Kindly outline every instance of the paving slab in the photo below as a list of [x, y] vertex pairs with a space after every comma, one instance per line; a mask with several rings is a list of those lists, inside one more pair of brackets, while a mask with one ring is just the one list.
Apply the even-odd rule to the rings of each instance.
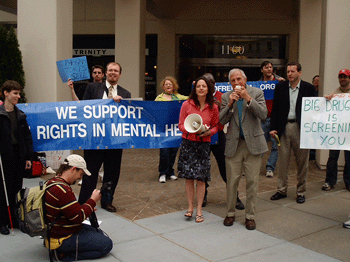
[[151, 237], [145, 238], [122, 243], [115, 245], [111, 253], [115, 257], [120, 261], [125, 262], [165, 262], [163, 261], [172, 262], [176, 262], [183, 261], [194, 262], [209, 261], [204, 258], [183, 246], [177, 244], [162, 237], [158, 236], [153, 236]]
[[106, 233], [112, 240], [114, 245], [119, 243], [128, 242], [132, 240], [140, 239], [152, 236], [155, 234], [150, 231], [132, 222], [122, 218], [112, 215], [112, 217], [108, 218], [102, 220], [102, 224], [100, 226], [101, 229], [106, 232]]
[[1, 254], [0, 261], [19, 261], [28, 262], [47, 261], [49, 257], [48, 251], [43, 245], [43, 240], [38, 237], [31, 238], [31, 237], [23, 233], [20, 230], [16, 229], [14, 231], [14, 236], [10, 235], [4, 236], [6, 235], [0, 235], [0, 240]]
[[221, 261], [219, 262], [239, 262], [243, 261], [256, 262], [266, 261], [271, 262], [293, 262], [297, 261], [308, 262], [315, 262], [313, 261], [322, 262], [337, 262], [341, 260], [334, 259], [330, 257], [310, 250], [291, 243], [283, 243], [278, 245], [259, 250], [245, 254], [237, 256], [236, 257]]
[[286, 240], [290, 241], [322, 230], [328, 228], [338, 225], [339, 223], [330, 219], [307, 213], [294, 209], [287, 207], [282, 207], [266, 211], [261, 212], [257, 215], [256, 220], [258, 230], [273, 236], [279, 237]]
[[349, 254], [350, 246], [350, 230], [344, 228], [338, 224], [337, 226], [322, 230], [313, 234], [307, 235], [298, 239], [292, 241], [292, 243], [299, 245], [311, 250], [322, 253], [331, 257], [336, 258], [342, 261], [350, 262], [350, 252]]
[[316, 197], [312, 199], [308, 199], [305, 203], [301, 205], [296, 203], [289, 206], [290, 207], [304, 212], [331, 219], [342, 223], [347, 220], [348, 216], [348, 212], [350, 212], [350, 199], [343, 198], [332, 195], [321, 195], [323, 196]]
[[190, 220], [184, 216], [185, 212], [176, 212], [168, 214], [150, 218], [148, 218], [136, 221], [136, 223], [158, 234], [163, 234], [176, 231], [181, 231], [185, 229], [201, 227], [204, 225], [212, 223], [220, 223], [222, 220], [222, 218], [213, 214], [203, 211], [204, 221], [201, 223], [196, 223], [195, 220], [196, 210], [194, 210], [193, 216]]
[[222, 223], [222, 218], [219, 222], [214, 222], [187, 229], [163, 234], [165, 238], [179, 244], [212, 261], [219, 261], [250, 252], [279, 244], [285, 241], [260, 232], [257, 230], [249, 231], [240, 223], [236, 223], [231, 227], [225, 227]]

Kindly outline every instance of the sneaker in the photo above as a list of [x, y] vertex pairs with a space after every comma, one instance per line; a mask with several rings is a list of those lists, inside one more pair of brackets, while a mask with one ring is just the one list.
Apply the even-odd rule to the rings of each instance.
[[170, 178], [172, 180], [177, 180], [177, 177], [175, 175], [171, 175]]
[[328, 191], [332, 189], [333, 188], [335, 187], [333, 186], [328, 183], [324, 183], [324, 184], [321, 189], [324, 191]]
[[274, 175], [272, 170], [267, 170], [266, 175], [266, 177], [273, 177]]
[[343, 223], [343, 227], [349, 229], [350, 229], [350, 220], [348, 220], [348, 221]]
[[159, 178], [159, 182], [161, 183], [165, 183], [166, 181], [166, 175], [161, 175]]

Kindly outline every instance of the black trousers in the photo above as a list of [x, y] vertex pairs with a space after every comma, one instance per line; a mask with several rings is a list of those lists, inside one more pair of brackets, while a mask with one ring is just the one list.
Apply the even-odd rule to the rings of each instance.
[[223, 131], [219, 131], [218, 134], [218, 144], [214, 145], [210, 145], [211, 152], [212, 152], [217, 162], [221, 177], [225, 183], [227, 182], [226, 173], [225, 154], [225, 149], [226, 137], [224, 132]]
[[[15, 214], [15, 201], [18, 191], [22, 188], [24, 171], [25, 166], [25, 162], [19, 160], [18, 146], [14, 146], [14, 157], [11, 159], [2, 159], [5, 180], [7, 195], [9, 202], [10, 209], [11, 213], [11, 217], [15, 227], [18, 221], [17, 220]], [[2, 175], [1, 174], [0, 189], [0, 226], [10, 225], [8, 210], [6, 201], [6, 197], [4, 187]]]
[[113, 196], [119, 180], [121, 163], [122, 157], [122, 149], [109, 149], [105, 150], [84, 150], [84, 157], [87, 164], [87, 167], [91, 174], [91, 176], [84, 175], [81, 189], [79, 197], [79, 203], [83, 204], [90, 198], [93, 191], [96, 187], [97, 183], [99, 170], [103, 162], [104, 165], [104, 172], [103, 183], [112, 182], [112, 198], [109, 203], [112, 203], [113, 199]]

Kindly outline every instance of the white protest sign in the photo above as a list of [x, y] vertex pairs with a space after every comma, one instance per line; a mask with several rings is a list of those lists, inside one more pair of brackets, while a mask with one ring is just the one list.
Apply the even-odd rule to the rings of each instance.
[[350, 94], [336, 94], [331, 100], [327, 100], [323, 97], [303, 98], [302, 105], [301, 135], [300, 148], [319, 149], [350, 150]]
[[58, 169], [66, 157], [67, 157], [71, 154], [70, 150], [60, 150], [58, 151], [46, 151], [46, 160], [47, 166], [49, 166], [54, 169]]

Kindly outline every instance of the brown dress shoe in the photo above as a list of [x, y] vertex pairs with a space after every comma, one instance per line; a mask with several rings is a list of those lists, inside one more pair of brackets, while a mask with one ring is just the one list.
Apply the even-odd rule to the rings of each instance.
[[223, 223], [225, 226], [232, 226], [235, 220], [235, 216], [231, 217], [228, 217], [226, 216]]
[[255, 219], [246, 219], [245, 224], [247, 229], [250, 230], [254, 230], [256, 228], [256, 224], [254, 220]]
[[116, 209], [116, 207], [115, 207], [110, 203], [105, 203], [100, 205], [102, 206], [101, 207], [109, 212], [114, 212], [118, 211]]

